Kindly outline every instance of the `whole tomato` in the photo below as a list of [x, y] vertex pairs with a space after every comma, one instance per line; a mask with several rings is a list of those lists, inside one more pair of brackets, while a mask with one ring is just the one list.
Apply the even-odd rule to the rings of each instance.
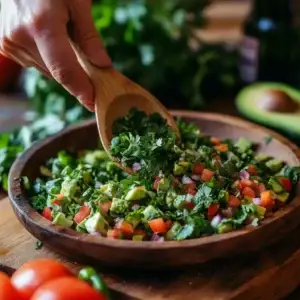
[[49, 259], [38, 259], [29, 262], [20, 267], [13, 275], [11, 279], [12, 284], [24, 300], [29, 300], [37, 288], [49, 281], [59, 278], [59, 277], [74, 276], [72, 272], [63, 264], [57, 261]]
[[11, 283], [10, 278], [5, 274], [1, 272], [0, 273], [0, 299], [3, 300], [17, 300], [15, 299], [21, 300], [23, 299], [18, 293], [17, 291]]
[[74, 277], [60, 277], [62, 278], [55, 279], [46, 283], [36, 290], [31, 299], [32, 300], [46, 300], [44, 299], [51, 300], [105, 300], [106, 298], [103, 293], [98, 292], [87, 283], [78, 279]]
[[0, 54], [0, 91], [1, 91], [5, 90], [8, 86], [14, 82], [20, 73], [21, 69], [21, 66], [16, 63], [8, 58]]

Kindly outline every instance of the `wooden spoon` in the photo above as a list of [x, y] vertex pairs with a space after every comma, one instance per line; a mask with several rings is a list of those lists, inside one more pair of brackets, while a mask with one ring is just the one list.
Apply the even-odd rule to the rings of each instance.
[[98, 128], [99, 133], [104, 149], [109, 152], [111, 140], [113, 136], [112, 131], [112, 126], [115, 120], [126, 115], [132, 107], [137, 108], [148, 114], [155, 113], [155, 112], [160, 114], [174, 130], [178, 138], [180, 138], [179, 131], [173, 118], [166, 109], [154, 96], [134, 82], [113, 68], [99, 68], [91, 64], [85, 56], [76, 46], [72, 45], [77, 56], [78, 60], [90, 78], [94, 86], [95, 92], [95, 109]]

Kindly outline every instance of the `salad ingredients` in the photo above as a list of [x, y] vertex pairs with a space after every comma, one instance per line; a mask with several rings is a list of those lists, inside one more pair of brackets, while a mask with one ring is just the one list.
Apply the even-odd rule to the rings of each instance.
[[51, 159], [42, 166], [42, 176], [27, 185], [31, 205], [52, 223], [72, 228], [78, 231], [109, 238], [139, 241], [150, 240], [154, 242], [197, 238], [213, 234], [225, 233], [248, 225], [257, 226], [268, 215], [273, 213], [289, 200], [300, 178], [299, 167], [290, 168], [284, 163], [267, 155], [257, 154], [258, 146], [242, 136], [236, 141], [203, 135], [197, 126], [176, 120], [181, 134], [181, 141], [177, 140], [172, 130], [158, 114], [148, 115], [133, 108], [127, 116], [115, 122], [113, 128], [114, 137], [111, 144], [111, 154], [116, 161], [135, 170], [132, 175], [127, 174], [102, 150], [91, 150], [81, 151], [76, 155], [62, 151], [55, 158]]
[[109, 292], [105, 283], [92, 267], [86, 267], [80, 271], [77, 278], [65, 265], [58, 261], [49, 259], [37, 259], [27, 263], [18, 269], [13, 275], [11, 279], [5, 274], [0, 272], [0, 299], [5, 300], [42, 300], [46, 299], [57, 300], [75, 299], [82, 300], [86, 299], [93, 300], [109, 300], [110, 298]]

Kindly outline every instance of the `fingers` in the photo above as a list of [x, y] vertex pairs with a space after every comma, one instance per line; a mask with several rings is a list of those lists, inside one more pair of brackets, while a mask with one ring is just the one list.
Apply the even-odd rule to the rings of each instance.
[[35, 34], [34, 38], [39, 52], [47, 68], [55, 80], [61, 84], [87, 108], [91, 111], [94, 111], [94, 93], [92, 85], [88, 77], [78, 62], [75, 54], [69, 42], [66, 30], [59, 29], [57, 30], [49, 28], [48, 30]]
[[91, 9], [91, 1], [81, 0], [73, 0], [70, 8], [71, 14], [73, 34], [73, 38], [80, 48], [90, 60], [94, 64], [100, 67], [110, 67], [112, 64], [111, 60], [106, 51], [103, 45], [99, 34], [96, 29], [92, 18]]

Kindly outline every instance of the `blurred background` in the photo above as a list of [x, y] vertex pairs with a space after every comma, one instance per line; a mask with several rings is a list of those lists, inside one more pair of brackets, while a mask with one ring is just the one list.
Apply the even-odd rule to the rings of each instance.
[[[214, 111], [241, 116], [275, 129], [298, 142], [300, 135], [300, 12], [300, 1], [296, 0], [143, 0], [103, 0], [93, 2], [93, 14], [95, 22], [116, 68], [154, 94], [165, 105], [171, 109], [186, 109], [204, 111]], [[36, 140], [44, 138], [59, 131], [69, 124], [92, 117], [84, 108], [53, 80], [46, 79], [34, 70], [23, 70], [5, 57], [0, 57], [0, 132], [4, 132], [0, 136], [0, 183], [5, 181], [6, 174], [14, 158]]]

